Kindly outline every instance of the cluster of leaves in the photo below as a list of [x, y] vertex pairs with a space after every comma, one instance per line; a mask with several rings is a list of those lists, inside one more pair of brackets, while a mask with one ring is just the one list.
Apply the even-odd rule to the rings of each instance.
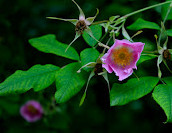
[[[73, 47], [69, 47], [65, 53], [65, 51], [68, 45], [57, 41], [55, 35], [51, 34], [40, 37], [34, 38], [29, 40], [29, 43], [35, 48], [45, 53], [55, 54], [55, 55], [70, 59], [75, 62], [68, 64], [61, 68], [57, 66], [51, 64], [43, 65], [35, 65], [28, 70], [24, 71], [19, 70], [17, 71], [0, 84], [0, 95], [2, 96], [12, 94], [20, 94], [26, 92], [31, 89], [37, 92], [46, 88], [55, 82], [56, 86], [55, 98], [57, 103], [63, 103], [67, 101], [76, 94], [83, 88], [87, 81], [88, 77], [88, 72], [93, 69], [86, 69], [78, 74], [77, 72], [81, 67], [90, 62], [96, 62], [101, 55], [99, 51], [94, 47], [97, 45], [97, 41], [88, 35], [85, 31], [82, 35], [85, 41], [92, 48], [87, 48], [82, 51], [79, 56], [77, 51]], [[159, 83], [160, 79], [158, 77], [146, 76], [147, 77], [135, 78], [130, 78], [127, 82], [122, 84], [119, 82], [113, 84], [110, 93], [110, 106], [125, 105], [131, 101], [136, 100], [144, 96], [153, 91], [152, 95], [156, 102], [162, 107], [165, 112], [167, 116], [167, 121], [172, 123], [172, 113], [171, 109], [172, 103], [171, 104], [172, 98], [172, 77], [165, 77], [160, 80], [166, 83], [166, 84]], [[108, 22], [90, 26], [92, 33], [96, 40], [100, 40], [103, 34], [102, 27], [105, 28], [105, 32], [110, 33], [111, 37], [117, 36], [119, 32], [120, 28], [122, 28], [122, 33], [125, 38], [129, 40], [133, 40], [132, 39], [125, 30], [123, 21], [116, 16], [112, 16]], [[147, 28], [150, 29], [161, 30], [160, 26], [155, 23], [144, 20], [140, 18], [131, 25], [126, 28], [132, 30], [139, 30]], [[152, 56], [143, 54], [137, 64], [138, 65], [145, 61], [153, 59], [158, 56]], [[166, 31], [168, 36], [172, 36], [172, 28]], [[120, 26], [116, 28], [115, 26]], [[118, 25], [122, 23], [122, 25]]]

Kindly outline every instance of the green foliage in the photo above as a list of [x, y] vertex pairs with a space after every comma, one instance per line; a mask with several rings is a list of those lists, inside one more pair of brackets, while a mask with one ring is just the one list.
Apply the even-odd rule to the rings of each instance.
[[[94, 25], [90, 26], [90, 27], [94, 37], [98, 40], [101, 38], [102, 34], [102, 27], [99, 25]], [[87, 44], [91, 46], [92, 47], [96, 45], [97, 43], [97, 41], [91, 37], [90, 36], [88, 33], [84, 32], [83, 37]]]
[[27, 71], [23, 71], [19, 70], [17, 71], [9, 77], [2, 83], [0, 85], [0, 95], [4, 95], [13, 94], [23, 93], [31, 89], [32, 88], [34, 88], [35, 91], [38, 91], [46, 88], [50, 85], [55, 81], [55, 74], [59, 69], [59, 67], [49, 64], [45, 65], [36, 65], [31, 68]]
[[[170, 4], [166, 4], [162, 6], [161, 13], [161, 14], [163, 21], [169, 8]], [[171, 9], [167, 18], [167, 20], [172, 20], [172, 12]], [[165, 1], [169, 1], [171, 0], [167, 0]]]
[[[156, 103], [151, 101], [154, 99], [149, 95], [141, 100], [135, 101], [126, 106], [114, 107], [109, 108], [109, 98], [107, 86], [105, 83], [99, 83], [103, 80], [101, 76], [96, 76], [92, 81], [93, 85], [89, 85], [89, 91], [82, 96], [82, 91], [79, 96], [78, 96], [63, 104], [56, 104], [54, 97], [54, 95], [56, 88], [53, 83], [50, 87], [41, 91], [35, 92], [31, 90], [24, 94], [9, 96], [0, 96], [0, 121], [1, 125], [0, 132], [3, 133], [24, 133], [45, 133], [49, 132], [54, 133], [68, 132], [72, 133], [81, 132], [89, 133], [114, 132], [124, 132], [134, 133], [139, 131], [139, 133], [160, 132], [165, 132], [170, 131], [171, 126], [168, 124], [163, 124], [162, 121], [163, 116], [160, 116], [163, 110], [153, 109]], [[0, 83], [7, 77], [20, 67], [31, 66], [34, 64], [49, 62], [50, 64], [57, 61], [59, 66], [67, 65], [68, 61], [64, 59], [69, 58], [75, 61], [79, 61], [79, 55], [71, 46], [65, 54], [65, 51], [67, 44], [62, 44], [69, 40], [73, 40], [74, 37], [75, 27], [67, 22], [45, 19], [49, 16], [54, 16], [64, 18], [78, 18], [78, 10], [71, 0], [61, 1], [63, 0], [43, 0], [40, 2], [33, 0], [28, 0], [24, 1], [20, 0], [10, 2], [1, 0], [0, 3], [1, 10], [0, 21], [1, 26], [0, 45]], [[100, 8], [100, 14], [95, 21], [108, 20], [109, 17], [110, 22], [103, 24], [108, 26], [108, 23], [114, 23], [109, 27], [109, 31], [115, 28], [111, 33], [117, 39], [122, 39], [121, 32], [121, 28], [118, 33], [119, 24], [118, 26], [114, 20], [116, 14], [122, 16], [137, 10], [160, 2], [153, 0], [147, 1], [143, 0], [137, 1], [130, 1], [126, 0], [116, 1], [114, 0], [109, 2], [104, 0], [97, 1], [89, 0], [83, 1], [75, 0], [86, 14], [86, 18], [95, 14], [95, 8]], [[20, 108], [26, 101], [34, 99], [40, 102], [44, 108], [45, 114], [42, 119], [34, 123], [27, 122], [20, 116], [19, 111]], [[161, 10], [164, 19], [169, 4], [165, 4], [165, 8], [160, 6], [132, 16], [132, 17], [127, 18], [126, 25], [135, 21], [140, 16], [144, 16], [149, 21], [153, 20], [157, 24], [164, 20], [160, 16]], [[150, 56], [141, 56], [138, 64], [137, 75], [141, 76], [152, 75], [157, 75], [156, 59], [150, 59]], [[156, 50], [155, 39], [152, 35], [156, 34], [160, 39], [159, 32], [155, 34], [156, 30], [149, 30], [133, 39], [136, 41], [145, 43], [144, 51], [152, 51]], [[172, 76], [163, 65], [162, 63], [163, 81], [169, 86], [172, 80], [170, 77], [164, 78], [166, 76]], [[46, 58], [42, 58], [42, 56], [35, 56], [35, 54], [42, 55], [39, 51], [35, 53], [37, 49], [43, 52], [55, 54], [54, 56], [61, 56], [66, 58], [60, 58], [55, 61], [47, 54]], [[77, 49], [81, 51], [88, 46], [81, 38], [75, 41]], [[112, 83], [116, 82], [119, 83], [114, 73], [108, 74], [109, 82]], [[84, 54], [85, 60], [81, 59], [81, 64], [88, 60], [93, 61], [95, 58], [90, 55]], [[169, 30], [167, 30], [168, 36], [172, 36], [171, 29], [172, 25], [169, 20], [165, 24]], [[36, 49], [29, 46], [26, 40], [29, 38], [34, 38], [32, 43], [38, 42], [38, 44], [32, 44]], [[84, 100], [85, 96], [87, 96], [85, 105], [79, 108], [78, 105], [80, 98], [82, 97], [81, 104]], [[109, 38], [108, 34], [102, 41], [105, 45]], [[54, 35], [47, 35], [50, 33], [55, 34], [59, 40], [57, 42]], [[13, 83], [21, 83], [23, 79], [19, 79]], [[30, 82], [35, 82], [34, 79], [39, 76], [35, 75]], [[171, 38], [169, 37], [168, 45], [170, 49]], [[103, 48], [97, 46], [96, 48], [102, 52]], [[119, 82], [122, 84], [134, 76], [131, 76], [123, 82]], [[39, 37], [43, 39], [35, 38], [45, 34], [46, 36]], [[113, 42], [112, 38], [108, 46], [110, 46]], [[69, 79], [66, 77], [61, 79], [68, 81]], [[169, 59], [168, 63], [170, 68], [171, 63]], [[69, 88], [65, 85], [67, 87], [62, 90], [67, 94], [64, 90]], [[165, 40], [161, 40], [162, 45]], [[95, 44], [90, 43], [93, 47]], [[14, 99], [18, 96], [18, 100]], [[103, 128], [105, 124], [107, 128]], [[60, 87], [57, 86], [57, 91]], [[93, 38], [92, 40], [97, 43]], [[80, 73], [82, 75], [84, 71]], [[171, 18], [171, 13], [169, 15]], [[75, 125], [71, 123], [76, 123]]]
[[151, 92], [158, 82], [160, 80], [156, 77], [144, 77], [137, 79], [138, 78], [129, 79], [127, 83], [121, 84], [114, 83], [110, 92], [110, 105], [113, 106], [120, 105], [124, 105], [131, 101], [136, 100], [146, 95]]
[[127, 27], [127, 29], [132, 30], [139, 30], [147, 28], [147, 29], [151, 29], [160, 30], [160, 29], [159, 25], [153, 22], [148, 21], [141, 19], [143, 18], [138, 18], [140, 19], [137, 19], [134, 23]]
[[138, 59], [137, 65], [141, 64], [142, 62], [156, 58], [158, 56], [148, 55], [141, 55], [139, 61]]
[[164, 77], [163, 79], [167, 85], [168, 85], [172, 86], [172, 77]]
[[154, 90], [152, 95], [153, 95], [154, 100], [161, 106], [165, 113], [167, 117], [167, 122], [172, 122], [172, 86], [170, 85], [171, 86], [167, 85], [161, 85], [163, 84], [156, 86]]
[[56, 77], [56, 86], [57, 90], [55, 94], [55, 96], [57, 103], [61, 103], [65, 102], [80, 91], [86, 82], [85, 74], [84, 72], [78, 73], [77, 74], [77, 70], [81, 67], [80, 63], [72, 63], [70, 64], [69, 64], [64, 67], [57, 72]]
[[172, 38], [172, 29], [170, 29], [166, 31], [168, 36], [171, 36]]
[[11, 100], [10, 97], [6, 96], [7, 97], [2, 97], [0, 100], [0, 111], [2, 108], [2, 110], [11, 115], [17, 115], [19, 110], [18, 110], [20, 106], [21, 105], [15, 104], [14, 104], [16, 101], [16, 97], [18, 98], [18, 96], [16, 96], [12, 98]]
[[79, 56], [77, 52], [74, 48], [70, 47], [69, 48], [65, 53], [65, 51], [68, 46], [69, 45], [60, 42], [56, 40], [56, 39], [55, 35], [51, 34], [47, 35], [45, 35], [41, 37], [30, 39], [29, 42], [32, 46], [41, 51], [46, 53], [50, 53], [60, 56], [71, 59], [75, 60], [79, 60]]
[[[100, 54], [96, 49], [92, 48], [86, 48], [88, 49], [84, 49], [80, 54], [81, 60], [81, 65], [83, 66], [90, 62], [96, 62], [96, 61], [98, 58]], [[85, 70], [90, 70], [87, 68], [82, 68]]]

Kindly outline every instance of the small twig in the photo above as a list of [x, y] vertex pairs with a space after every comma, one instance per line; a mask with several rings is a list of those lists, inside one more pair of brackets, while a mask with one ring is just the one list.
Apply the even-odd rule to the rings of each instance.
[[105, 45], [102, 43], [98, 43], [99, 46], [102, 47], [109, 49], [110, 49], [110, 47], [106, 45]]
[[156, 50], [154, 51], [143, 51], [143, 53], [147, 53], [158, 54], [158, 51]]
[[90, 25], [95, 25], [108, 22], [108, 20], [105, 20], [101, 21], [94, 22]]

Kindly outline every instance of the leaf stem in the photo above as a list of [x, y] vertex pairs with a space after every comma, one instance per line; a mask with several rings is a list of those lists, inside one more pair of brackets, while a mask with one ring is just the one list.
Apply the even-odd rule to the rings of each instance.
[[148, 53], [151, 54], [149, 53], [154, 54], [158, 54], [158, 51], [156, 50], [154, 51], [143, 51], [143, 53]]
[[171, 3], [169, 7], [165, 17], [163, 21], [164, 26], [165, 24], [165, 23], [169, 14], [172, 7], [172, 0]]
[[150, 54], [142, 54], [140, 55], [145, 55], [149, 56], [158, 57], [158, 55]]
[[157, 4], [144, 8], [141, 9], [128, 14], [123, 16], [122, 18], [126, 18], [136, 14], [147, 10], [152, 8], [166, 4], [170, 3], [172, 1], [167, 1], [165, 2], [164, 2]]
[[101, 21], [94, 22], [90, 25], [95, 25], [108, 22], [108, 20], [105, 20]]
[[110, 47], [102, 43], [98, 43], [99, 46], [102, 47], [109, 49], [110, 49]]
[[[102, 42], [106, 36], [107, 36], [109, 32], [107, 31], [103, 36], [98, 43]], [[97, 48], [97, 46], [100, 46], [98, 44], [94, 47]]]

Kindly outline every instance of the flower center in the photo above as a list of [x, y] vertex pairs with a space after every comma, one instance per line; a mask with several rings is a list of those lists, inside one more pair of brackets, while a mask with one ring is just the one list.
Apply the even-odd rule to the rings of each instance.
[[171, 55], [168, 49], [167, 49], [163, 51], [163, 55], [164, 59], [168, 59], [166, 60], [171, 59]]
[[31, 113], [33, 115], [38, 114], [38, 110], [33, 106], [32, 105], [28, 105], [27, 108], [30, 114]]
[[83, 32], [86, 28], [87, 30], [87, 26], [84, 20], [79, 20], [76, 25], [75, 30], [77, 32], [80, 34], [83, 34]]
[[117, 64], [119, 66], [124, 68], [128, 65], [130, 65], [130, 64], [133, 59], [132, 53], [128, 48], [124, 47], [120, 47], [120, 48], [115, 49], [112, 54], [112, 59], [114, 60], [115, 64]]

